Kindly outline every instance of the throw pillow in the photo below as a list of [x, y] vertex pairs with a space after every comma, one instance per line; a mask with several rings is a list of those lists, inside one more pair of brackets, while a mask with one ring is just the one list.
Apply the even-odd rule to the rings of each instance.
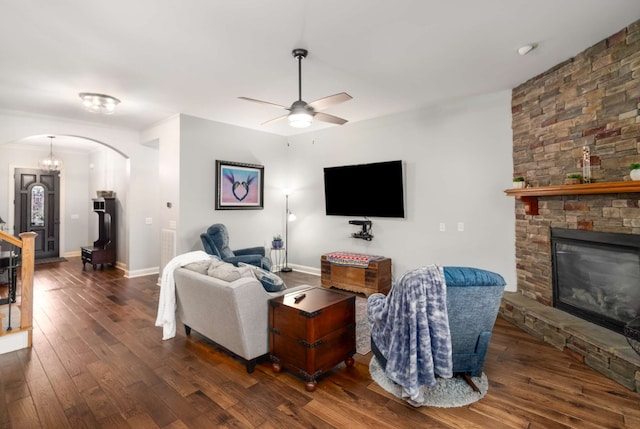
[[241, 277], [240, 273], [234, 265], [232, 264], [220, 261], [219, 263], [211, 263], [211, 265], [207, 272], [209, 276], [213, 277], [229, 282], [235, 281]]
[[250, 269], [243, 267], [236, 267], [232, 264], [215, 259], [210, 262], [210, 266], [208, 268], [203, 274], [228, 282], [232, 282], [243, 277], [255, 277], [253, 273]]
[[188, 264], [184, 266], [184, 268], [198, 273], [201, 274], [206, 275], [209, 268], [212, 262], [212, 259], [207, 259], [209, 260], [204, 260], [191, 263]]
[[282, 279], [273, 273], [265, 270], [261, 268], [251, 265], [245, 263], [239, 262], [238, 264], [239, 266], [247, 268], [251, 270], [255, 276], [261, 283], [264, 289], [268, 292], [276, 292], [281, 291], [286, 289], [286, 285]]

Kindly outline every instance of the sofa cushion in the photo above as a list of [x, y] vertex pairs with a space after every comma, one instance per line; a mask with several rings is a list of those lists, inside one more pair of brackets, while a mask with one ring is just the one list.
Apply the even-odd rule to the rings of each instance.
[[253, 275], [250, 270], [243, 267], [237, 267], [230, 263], [224, 262], [219, 260], [215, 260], [210, 263], [210, 266], [206, 274], [210, 276], [224, 281], [231, 282], [239, 279], [243, 277], [252, 277]]
[[445, 282], [448, 287], [481, 286], [502, 286], [506, 285], [504, 278], [500, 275], [494, 272], [470, 267], [455, 267], [445, 266], [443, 269], [445, 277]]
[[191, 263], [188, 264], [184, 266], [184, 268], [198, 273], [200, 274], [207, 275], [207, 271], [208, 271], [212, 261], [211, 259], [207, 259], [209, 260], [204, 260]]
[[260, 281], [264, 288], [268, 292], [277, 292], [286, 289], [286, 286], [283, 280], [275, 274], [271, 272], [255, 266], [240, 262], [237, 264], [241, 267], [250, 269], [258, 280]]

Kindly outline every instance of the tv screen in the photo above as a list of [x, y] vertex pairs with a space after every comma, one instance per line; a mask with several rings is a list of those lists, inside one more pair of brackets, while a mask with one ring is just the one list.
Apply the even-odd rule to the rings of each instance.
[[327, 215], [404, 218], [404, 194], [402, 161], [394, 161], [355, 165], [328, 167], [324, 169], [325, 203]]

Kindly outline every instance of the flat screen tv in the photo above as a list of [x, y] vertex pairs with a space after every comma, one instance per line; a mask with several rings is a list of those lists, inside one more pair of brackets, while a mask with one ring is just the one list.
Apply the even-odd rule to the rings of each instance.
[[404, 194], [402, 161], [393, 161], [364, 164], [330, 167], [324, 168], [325, 206], [327, 215], [378, 217], [404, 218]]

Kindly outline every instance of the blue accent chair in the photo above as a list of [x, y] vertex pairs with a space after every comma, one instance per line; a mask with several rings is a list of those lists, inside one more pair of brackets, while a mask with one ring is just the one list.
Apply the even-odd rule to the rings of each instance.
[[272, 264], [271, 259], [265, 253], [265, 248], [261, 246], [242, 249], [231, 250], [229, 246], [229, 235], [226, 226], [222, 224], [214, 224], [209, 227], [206, 232], [200, 235], [203, 246], [206, 253], [216, 256], [222, 260], [231, 263], [236, 266], [241, 262], [259, 267], [270, 271]]
[[[453, 373], [467, 373], [473, 377], [481, 376], [493, 329], [506, 282], [499, 274], [484, 270], [467, 267], [443, 267], [447, 291], [447, 308], [452, 346]], [[382, 367], [386, 368], [386, 359], [372, 340], [372, 350]]]

